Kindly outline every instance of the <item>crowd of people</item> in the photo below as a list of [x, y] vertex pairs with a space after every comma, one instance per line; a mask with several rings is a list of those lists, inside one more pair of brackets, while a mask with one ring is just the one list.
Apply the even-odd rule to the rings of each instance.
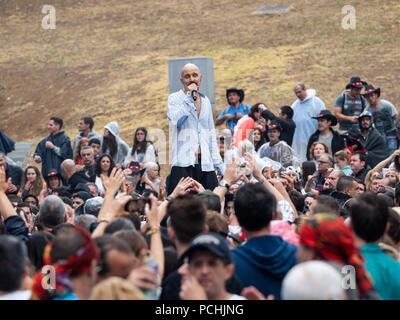
[[380, 90], [354, 76], [335, 100], [332, 114], [313, 89], [308, 89], [302, 82], [293, 86], [297, 100], [291, 105], [282, 106], [277, 116], [266, 103], [244, 104], [244, 90], [231, 88], [226, 91], [227, 106], [214, 122], [210, 101], [199, 91], [202, 75], [196, 65], [188, 64], [183, 67], [181, 77], [183, 89], [169, 96], [167, 115], [170, 123], [171, 171], [167, 177], [161, 177], [157, 151], [144, 127], [135, 129], [131, 146], [119, 136], [119, 124], [114, 121], [105, 125], [102, 135], [94, 131], [94, 119], [82, 116], [78, 125], [79, 134], [73, 140], [63, 132], [63, 120], [52, 116], [48, 123], [49, 135], [39, 142], [33, 154], [35, 165], [19, 168], [4, 152], [0, 152], [0, 299], [67, 300], [201, 300], [380, 299], [389, 300], [400, 299], [400, 156], [397, 111], [393, 104], [380, 98]]

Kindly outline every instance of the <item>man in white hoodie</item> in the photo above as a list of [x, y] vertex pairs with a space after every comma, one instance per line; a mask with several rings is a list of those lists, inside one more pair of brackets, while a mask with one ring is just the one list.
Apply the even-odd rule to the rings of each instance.
[[307, 161], [306, 154], [307, 156], [307, 144], [310, 137], [318, 128], [318, 121], [312, 118], [318, 116], [322, 110], [326, 110], [325, 105], [322, 100], [315, 96], [316, 92], [314, 89], [307, 89], [303, 83], [297, 83], [294, 87], [294, 92], [298, 99], [291, 106], [294, 112], [293, 119], [296, 125], [295, 133], [294, 133], [292, 146], [296, 153], [300, 158], [301, 162]]

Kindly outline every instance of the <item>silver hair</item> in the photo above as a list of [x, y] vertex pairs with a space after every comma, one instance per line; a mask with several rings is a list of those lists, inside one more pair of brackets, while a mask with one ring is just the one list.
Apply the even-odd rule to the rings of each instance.
[[85, 146], [81, 149], [80, 153], [82, 157], [82, 154], [83, 150], [89, 150], [90, 149], [92, 154], [94, 154], [94, 151], [92, 147], [90, 146]]
[[326, 156], [328, 159], [329, 164], [333, 167], [334, 167], [334, 162], [333, 158], [330, 154], [326, 153], [322, 153], [320, 157], [322, 156]]
[[286, 275], [282, 283], [281, 295], [284, 300], [329, 300], [345, 299], [345, 292], [342, 286], [342, 276], [338, 270], [328, 263], [320, 261], [308, 261], [294, 266]]
[[146, 168], [146, 171], [156, 167], [158, 170], [158, 166], [157, 163], [149, 161], [150, 162], [146, 162], [144, 165], [145, 170]]
[[39, 213], [43, 224], [48, 227], [53, 228], [58, 225], [64, 222], [66, 211], [65, 205], [63, 201], [57, 196], [53, 195], [50, 195], [45, 198], [41, 204]]

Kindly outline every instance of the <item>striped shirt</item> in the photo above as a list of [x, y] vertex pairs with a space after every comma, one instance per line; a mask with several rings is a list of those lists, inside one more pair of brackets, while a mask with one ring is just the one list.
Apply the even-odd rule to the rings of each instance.
[[185, 95], [184, 90], [179, 91], [171, 94], [168, 99], [168, 118], [170, 126], [170, 142], [172, 166], [186, 167], [193, 166], [197, 163], [197, 152], [200, 146], [201, 154], [201, 170], [207, 172], [214, 171], [214, 167], [218, 169], [219, 174], [223, 175], [225, 171], [225, 166], [221, 158], [217, 144], [213, 117], [212, 108], [209, 99], [205, 96], [201, 94], [201, 107], [200, 116], [197, 115], [196, 106], [189, 92]]

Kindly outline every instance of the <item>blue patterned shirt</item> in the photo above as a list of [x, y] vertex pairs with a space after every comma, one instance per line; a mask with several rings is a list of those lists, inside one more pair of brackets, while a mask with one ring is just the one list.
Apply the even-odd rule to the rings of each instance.
[[[236, 109], [231, 106], [229, 106], [223, 110], [219, 116], [216, 118], [220, 118], [226, 114], [231, 114], [235, 116], [239, 113], [243, 115], [247, 115], [250, 112], [251, 108], [248, 104], [240, 104]], [[226, 122], [232, 133], [234, 132], [234, 129], [237, 124], [238, 120], [239, 119], [233, 120], [231, 120], [227, 119]]]
[[185, 95], [184, 90], [179, 91], [171, 94], [168, 99], [168, 118], [170, 126], [170, 140], [171, 158], [172, 166], [186, 167], [193, 166], [197, 163], [197, 152], [200, 146], [201, 154], [201, 170], [207, 172], [214, 171], [214, 167], [218, 169], [219, 174], [223, 175], [225, 171], [225, 166], [221, 158], [217, 144], [213, 117], [212, 108], [209, 99], [205, 96], [201, 94], [201, 107], [200, 116], [198, 117], [195, 104], [189, 92]]

